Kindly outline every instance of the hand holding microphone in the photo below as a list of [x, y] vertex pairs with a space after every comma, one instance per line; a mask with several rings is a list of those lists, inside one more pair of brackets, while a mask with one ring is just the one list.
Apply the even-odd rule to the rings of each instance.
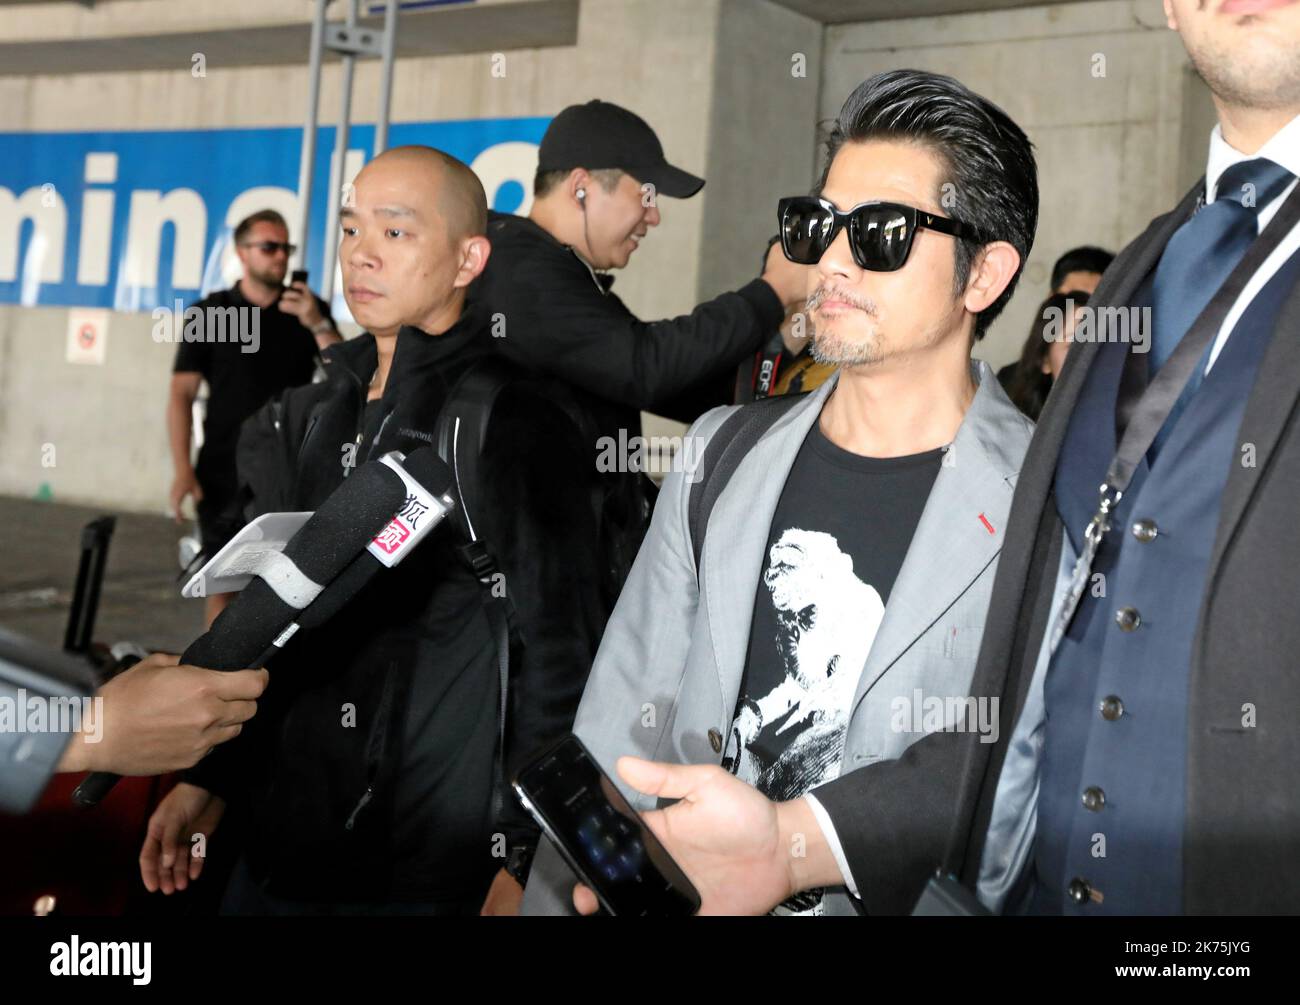
[[[404, 458], [394, 453], [356, 468], [287, 543], [282, 551], [267, 554], [255, 576], [213, 623], [210, 629], [191, 644], [180, 659], [183, 664], [233, 672], [266, 665], [300, 629], [319, 626], [337, 614], [380, 569], [395, 566], [454, 508], [451, 471], [430, 447], [422, 447]], [[83, 806], [97, 805], [120, 776], [96, 771], [73, 792], [74, 801]]]
[[256, 702], [270, 678], [264, 668], [222, 672], [179, 664], [178, 656], [154, 653], [108, 681], [96, 693], [102, 701], [91, 705], [90, 719], [71, 739], [56, 770], [68, 772], [113, 770], [121, 775], [155, 775], [191, 767], [215, 746], [236, 736], [256, 711]]

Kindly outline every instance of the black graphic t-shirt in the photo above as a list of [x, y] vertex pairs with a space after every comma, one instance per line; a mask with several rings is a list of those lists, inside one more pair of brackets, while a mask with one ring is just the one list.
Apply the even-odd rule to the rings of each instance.
[[[942, 462], [943, 449], [896, 458], [865, 458], [836, 447], [814, 423], [791, 468], [773, 518], [762, 573], [757, 588], [747, 658], [723, 766], [777, 802], [796, 798], [838, 775], [851, 703], [891, 591]], [[808, 891], [782, 907], [792, 913], [821, 913], [821, 891]]]

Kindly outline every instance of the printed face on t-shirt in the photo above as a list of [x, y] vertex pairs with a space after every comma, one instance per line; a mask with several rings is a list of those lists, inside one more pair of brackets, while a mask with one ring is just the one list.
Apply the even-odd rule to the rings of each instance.
[[792, 527], [772, 546], [764, 579], [783, 630], [779, 640], [787, 673], [806, 689], [816, 689], [837, 673], [844, 650], [844, 626], [861, 627], [864, 618], [878, 620], [883, 614], [883, 604], [876, 590], [856, 577], [851, 558], [843, 553], [832, 535]]

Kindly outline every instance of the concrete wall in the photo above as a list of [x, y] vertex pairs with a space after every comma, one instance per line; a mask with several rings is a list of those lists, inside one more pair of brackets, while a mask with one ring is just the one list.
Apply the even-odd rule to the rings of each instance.
[[1041, 193], [1038, 235], [1016, 294], [976, 352], [998, 366], [1017, 358], [1038, 304], [1048, 293], [1051, 264], [1065, 249], [1082, 244], [1097, 244], [1116, 250], [1138, 235], [1153, 216], [1168, 209], [1203, 170], [1212, 115], [1207, 116], [1208, 90], [1190, 70], [1179, 36], [1166, 28], [1159, 0], [1107, 0], [986, 13], [833, 26], [826, 34], [821, 114], [831, 119], [854, 86], [873, 73], [908, 66], [952, 75], [999, 105], [1024, 128], [1036, 147]]
[[53, 307], [22, 308], [0, 307], [0, 494], [81, 502], [114, 509], [163, 512], [172, 478], [163, 409], [175, 346], [155, 344], [151, 334], [153, 322], [149, 314], [116, 314], [111, 318], [103, 366], [70, 364], [65, 358], [67, 310]]
[[776, 201], [783, 196], [807, 190], [812, 180], [820, 83], [822, 24], [764, 0], [723, 0], [717, 29], [704, 195], [704, 230], [700, 241], [699, 299], [746, 283], [758, 274], [761, 255], [768, 239], [776, 232]]
[[[775, 207], [780, 196], [808, 189], [813, 171], [823, 25], [766, 0], [721, 0], [716, 27], [712, 85], [708, 103], [705, 189], [685, 206], [700, 209], [699, 264], [692, 304], [678, 305], [682, 311], [725, 290], [737, 288], [757, 276], [766, 242], [776, 230]], [[685, 426], [647, 413], [642, 419], [646, 436], [680, 436]], [[660, 207], [675, 215], [684, 204], [666, 200]], [[656, 318], [670, 313], [660, 307], [649, 308]]]

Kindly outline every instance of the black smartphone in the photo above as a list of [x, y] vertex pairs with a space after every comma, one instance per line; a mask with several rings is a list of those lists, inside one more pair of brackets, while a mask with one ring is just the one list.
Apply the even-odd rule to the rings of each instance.
[[308, 270], [294, 270], [291, 275], [290, 286], [300, 282], [306, 283], [308, 279]]
[[689, 916], [699, 911], [701, 898], [687, 877], [577, 737], [571, 734], [548, 748], [520, 772], [512, 784], [517, 796], [581, 880], [594, 891], [604, 911], [617, 916]]

